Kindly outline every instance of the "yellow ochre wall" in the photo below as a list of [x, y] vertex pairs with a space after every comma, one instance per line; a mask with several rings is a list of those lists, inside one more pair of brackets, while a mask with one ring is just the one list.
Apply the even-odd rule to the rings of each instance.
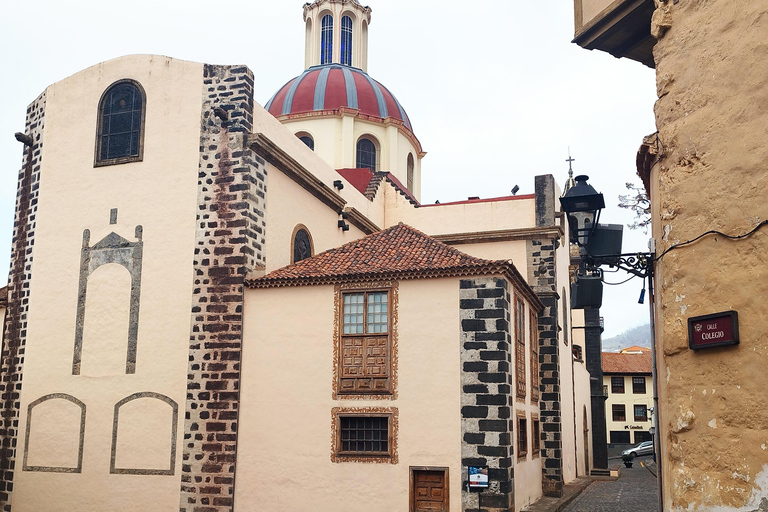
[[[660, 420], [665, 510], [698, 512], [706, 510], [755, 511], [768, 495], [768, 405], [766, 370], [768, 359], [768, 316], [765, 305], [768, 294], [768, 229], [764, 228], [750, 237], [733, 242], [719, 235], [709, 235], [695, 243], [670, 251], [657, 264], [657, 346], [661, 410]], [[728, 2], [658, 2], [651, 31], [660, 39], [654, 49], [659, 99], [655, 107], [661, 157], [651, 173], [652, 222], [657, 254], [713, 229], [732, 235], [743, 235], [768, 217], [766, 194], [768, 187], [766, 124], [768, 117], [768, 67], [765, 63], [765, 42], [768, 37], [768, 3], [749, 0], [736, 0]], [[740, 345], [695, 351], [688, 349], [687, 318], [734, 309], [739, 314]]]
[[[178, 448], [173, 475], [109, 474], [115, 403], [137, 392], [157, 392], [175, 401], [184, 414], [197, 191], [197, 177], [202, 88], [202, 65], [156, 56], [129, 56], [98, 64], [48, 87], [35, 246], [30, 291], [27, 339], [21, 405], [19, 447], [14, 478], [13, 511], [120, 510], [166, 511], [178, 509], [181, 461]], [[136, 225], [143, 226], [143, 255], [136, 374], [125, 375], [127, 337], [125, 316], [130, 285], [125, 269], [112, 263], [97, 270], [89, 283], [82, 375], [72, 375], [72, 367], [83, 229], [91, 230], [91, 246], [113, 231], [132, 242]], [[146, 92], [146, 126], [143, 162], [95, 168], [93, 164], [98, 105], [102, 93], [115, 81], [126, 78], [138, 81]], [[82, 401], [86, 409], [82, 473], [37, 472], [21, 470], [25, 448], [30, 461], [58, 460], [72, 463], [72, 452], [45, 454], [44, 449], [57, 450], [56, 446], [24, 445], [28, 403], [51, 393], [66, 393]], [[147, 399], [129, 403], [122, 416], [129, 418], [129, 408], [145, 418], [144, 434], [136, 436], [136, 421], [121, 425], [120, 444], [136, 439], [128, 452], [119, 451], [118, 464], [146, 464], [161, 468], [164, 460], [154, 450], [170, 450], [170, 406], [161, 402], [166, 419], [147, 416], [158, 411]], [[73, 402], [45, 402], [51, 416], [35, 413], [31, 439], [38, 440], [62, 414], [72, 420]], [[112, 304], [100, 310], [93, 300], [100, 296]], [[117, 225], [109, 225], [111, 208], [118, 208]], [[179, 419], [176, 440], [180, 448], [184, 421]], [[166, 426], [157, 434], [155, 419]], [[77, 422], [67, 427], [77, 437]]]
[[[357, 512], [363, 503], [367, 512], [383, 512], [409, 509], [409, 466], [448, 466], [451, 510], [458, 510], [461, 505], [461, 456], [459, 279], [455, 278], [400, 281], [396, 328], [398, 343], [397, 399], [393, 400], [333, 400], [332, 395], [334, 316], [334, 286], [326, 286], [247, 290], [243, 356], [236, 496], [237, 509], [244, 512], [271, 509], [284, 511], [327, 510]], [[390, 407], [399, 409], [398, 464], [331, 462], [331, 412], [333, 407]]]

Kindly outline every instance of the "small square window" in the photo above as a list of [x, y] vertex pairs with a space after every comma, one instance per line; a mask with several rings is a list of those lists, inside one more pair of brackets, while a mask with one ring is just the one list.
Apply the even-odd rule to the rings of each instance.
[[634, 405], [634, 417], [635, 421], [648, 421], [648, 410], [646, 405]]
[[624, 380], [623, 376], [615, 376], [611, 378], [611, 393], [617, 393], [621, 394], [625, 393]]
[[625, 406], [624, 404], [612, 404], [612, 418], [614, 422], [622, 422], [626, 421], [626, 417]]
[[332, 462], [387, 462], [396, 463], [396, 444], [397, 410], [390, 408], [334, 408], [332, 412], [334, 434], [333, 438], [332, 457]]

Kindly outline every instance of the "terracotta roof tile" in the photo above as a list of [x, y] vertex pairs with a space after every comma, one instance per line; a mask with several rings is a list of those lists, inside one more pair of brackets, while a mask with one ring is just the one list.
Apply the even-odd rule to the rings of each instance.
[[246, 281], [251, 288], [319, 285], [373, 279], [409, 279], [487, 275], [505, 275], [514, 285], [537, 309], [542, 307], [538, 298], [509, 260], [487, 260], [467, 255], [448, 245], [438, 241], [411, 227], [402, 223], [276, 270], [262, 277]]
[[602, 368], [604, 374], [652, 374], [652, 363], [651, 352], [647, 351], [640, 354], [612, 353], [602, 352]]

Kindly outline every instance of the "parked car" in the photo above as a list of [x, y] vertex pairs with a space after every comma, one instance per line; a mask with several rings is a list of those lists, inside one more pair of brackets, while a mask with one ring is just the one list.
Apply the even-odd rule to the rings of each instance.
[[633, 457], [641, 456], [646, 455], [652, 455], [654, 451], [653, 441], [645, 441], [640, 443], [635, 446], [625, 450], [621, 453], [622, 457], [626, 455]]

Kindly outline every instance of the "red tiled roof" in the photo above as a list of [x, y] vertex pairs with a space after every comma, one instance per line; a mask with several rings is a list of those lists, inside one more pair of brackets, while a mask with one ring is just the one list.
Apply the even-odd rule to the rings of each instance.
[[337, 169], [337, 172], [343, 177], [356, 189], [364, 195], [374, 173], [370, 169], [366, 168], [359, 169], [357, 168], [346, 168], [344, 169]]
[[640, 354], [610, 353], [602, 352], [602, 369], [604, 374], [652, 374], [652, 364], [651, 351]]
[[407, 225], [402, 223], [276, 270], [262, 277], [246, 281], [249, 287], [258, 288], [319, 285], [373, 279], [411, 279], [487, 275], [504, 275], [538, 310], [542, 307], [541, 302], [510, 261], [502, 260], [487, 260], [467, 255], [448, 245], [438, 241]]

